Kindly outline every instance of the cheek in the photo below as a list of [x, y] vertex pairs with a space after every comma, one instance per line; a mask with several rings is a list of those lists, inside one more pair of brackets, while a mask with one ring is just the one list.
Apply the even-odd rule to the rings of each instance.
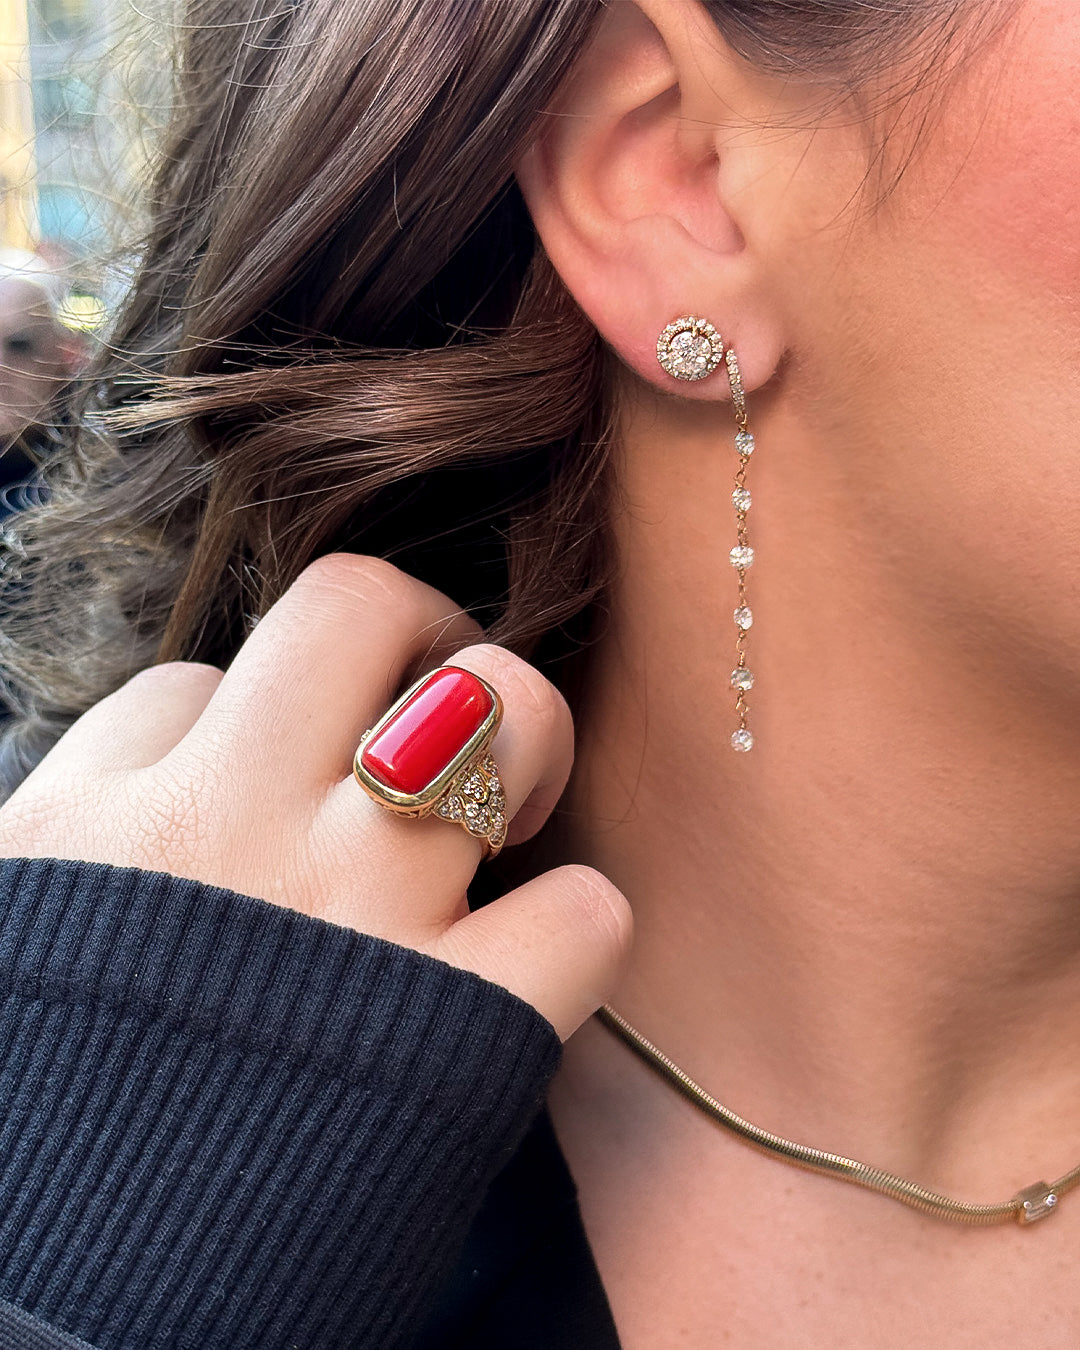
[[1052, 290], [1060, 300], [1075, 300], [1080, 294], [1080, 171], [1076, 149], [1080, 125], [1074, 125], [1068, 137], [1057, 128], [1038, 145], [1007, 143], [985, 165], [981, 181], [972, 185], [957, 203], [957, 226], [965, 233], [975, 253], [1014, 276], [1026, 276]]
[[1074, 306], [1080, 301], [1080, 5], [1074, 0], [1033, 0], [978, 64], [945, 115], [948, 152], [939, 161], [933, 189], [941, 194], [933, 214], [940, 212], [939, 224], [970, 249], [972, 258], [1008, 276], [1037, 286], [1049, 301]]

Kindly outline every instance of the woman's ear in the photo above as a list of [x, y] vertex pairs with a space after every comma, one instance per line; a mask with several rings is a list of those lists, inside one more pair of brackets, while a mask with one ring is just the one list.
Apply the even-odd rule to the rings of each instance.
[[[783, 351], [781, 324], [769, 295], [768, 260], [770, 213], [776, 206], [768, 172], [771, 142], [752, 121], [763, 105], [756, 73], [726, 45], [698, 0], [624, 0], [608, 7], [589, 46], [556, 102], [541, 118], [537, 139], [517, 165], [517, 176], [545, 250], [574, 297], [609, 344], [639, 374], [668, 388], [673, 383], [657, 364], [655, 345], [661, 329], [676, 316], [697, 315], [711, 320], [738, 353], [747, 389], [758, 387], [774, 372]], [[713, 399], [724, 392], [711, 380], [678, 388], [685, 395]], [[757, 197], [746, 184], [764, 183]]]

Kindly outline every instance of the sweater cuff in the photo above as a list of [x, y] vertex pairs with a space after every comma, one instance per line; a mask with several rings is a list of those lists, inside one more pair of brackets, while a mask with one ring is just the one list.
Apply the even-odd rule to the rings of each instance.
[[402, 1343], [449, 1265], [490, 1180], [510, 1156], [539, 1107], [560, 1052], [554, 1030], [534, 1009], [502, 988], [419, 953], [232, 892], [161, 874], [56, 860], [0, 860], [0, 1296], [107, 1350], [154, 1347], [396, 1346]]

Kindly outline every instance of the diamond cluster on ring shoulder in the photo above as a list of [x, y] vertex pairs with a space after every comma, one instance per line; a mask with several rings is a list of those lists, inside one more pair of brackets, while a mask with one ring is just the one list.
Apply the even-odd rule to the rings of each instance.
[[486, 753], [475, 763], [466, 767], [450, 786], [434, 812], [445, 819], [463, 824], [475, 837], [487, 839], [494, 850], [499, 849], [505, 840], [507, 827], [505, 794], [494, 758]]

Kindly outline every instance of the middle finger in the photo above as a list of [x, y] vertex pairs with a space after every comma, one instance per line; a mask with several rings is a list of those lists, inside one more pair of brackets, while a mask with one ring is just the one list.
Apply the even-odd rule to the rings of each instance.
[[[398, 913], [395, 921], [460, 917], [465, 891], [482, 855], [482, 843], [461, 826], [432, 815], [418, 820], [399, 816], [369, 798], [352, 777], [344, 778], [328, 795], [315, 827], [334, 857], [342, 859], [349, 886], [365, 890], [381, 877], [381, 889]], [[538, 671], [505, 649], [485, 644], [465, 649], [454, 656], [451, 665], [474, 672], [496, 689], [503, 701], [504, 716], [491, 748], [505, 792], [510, 843], [521, 842], [542, 826], [565, 786], [573, 760], [572, 719], [564, 699]]]

